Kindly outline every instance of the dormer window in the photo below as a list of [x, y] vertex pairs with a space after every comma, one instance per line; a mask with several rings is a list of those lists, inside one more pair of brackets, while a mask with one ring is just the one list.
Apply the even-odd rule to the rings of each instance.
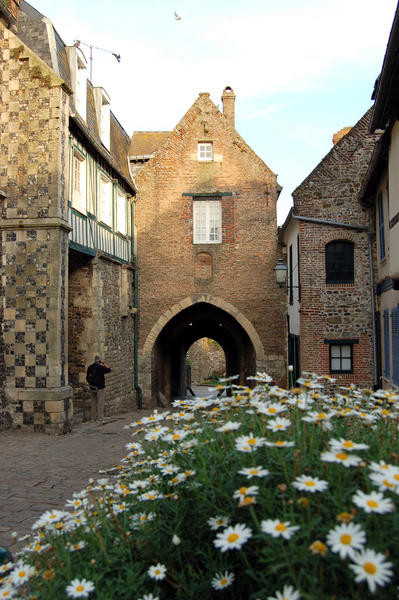
[[76, 110], [80, 117], [86, 120], [87, 116], [87, 75], [86, 60], [82, 51], [76, 46], [66, 48], [69, 64], [71, 76], [71, 81], [73, 92], [73, 100]]
[[213, 146], [212, 142], [199, 142], [198, 145], [198, 160], [201, 161], [212, 161], [213, 159]]
[[87, 105], [87, 82], [86, 67], [85, 62], [81, 56], [77, 54], [77, 63], [76, 86], [76, 96], [75, 100], [76, 108], [80, 116], [86, 121]]
[[95, 101], [97, 118], [98, 128], [99, 133], [102, 144], [109, 150], [110, 146], [110, 98], [104, 89], [100, 87], [97, 87], [93, 89]]

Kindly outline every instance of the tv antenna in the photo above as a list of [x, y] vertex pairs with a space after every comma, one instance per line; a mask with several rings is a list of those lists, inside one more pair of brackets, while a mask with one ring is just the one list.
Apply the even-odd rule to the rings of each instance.
[[93, 53], [93, 49], [108, 53], [115, 57], [118, 62], [122, 61], [121, 60], [121, 55], [111, 51], [111, 50], [106, 49], [82, 42], [81, 40], [74, 40], [74, 45], [75, 47], [79, 47], [82, 45], [87, 47], [90, 48], [90, 56], [89, 54], [90, 66], [89, 70], [90, 76], [90, 80], [92, 83], [92, 73]]

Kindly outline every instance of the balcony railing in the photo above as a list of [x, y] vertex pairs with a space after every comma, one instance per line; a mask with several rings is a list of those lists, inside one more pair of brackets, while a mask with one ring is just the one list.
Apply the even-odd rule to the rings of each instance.
[[90, 215], [85, 215], [68, 206], [68, 221], [72, 229], [69, 235], [69, 247], [84, 253], [95, 256], [98, 251], [104, 254], [123, 262], [130, 262], [132, 259], [131, 246], [131, 239], [113, 231], [109, 228], [101, 223], [99, 223], [95, 217]]

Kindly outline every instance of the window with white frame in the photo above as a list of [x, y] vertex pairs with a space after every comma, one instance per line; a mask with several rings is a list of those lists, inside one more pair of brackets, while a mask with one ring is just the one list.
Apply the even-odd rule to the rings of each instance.
[[127, 235], [127, 227], [126, 212], [127, 208], [126, 195], [124, 195], [122, 191], [118, 190], [117, 195], [116, 218], [116, 225], [117, 231], [123, 235]]
[[108, 226], [112, 227], [112, 184], [111, 180], [107, 178], [103, 173], [100, 176], [99, 189], [100, 187], [99, 202], [99, 219]]
[[221, 200], [200, 200], [194, 200], [193, 205], [193, 241], [195, 244], [214, 243], [222, 243], [222, 217]]
[[86, 212], [86, 161], [84, 156], [78, 149], [74, 149], [72, 157], [72, 207], [84, 213]]
[[212, 142], [199, 142], [198, 145], [198, 160], [201, 161], [212, 161], [213, 159], [213, 146]]

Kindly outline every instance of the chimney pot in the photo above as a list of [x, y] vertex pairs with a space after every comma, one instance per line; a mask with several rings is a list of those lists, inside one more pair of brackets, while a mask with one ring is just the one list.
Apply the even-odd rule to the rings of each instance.
[[227, 120], [230, 126], [234, 129], [235, 127], [235, 99], [236, 97], [233, 90], [230, 86], [226, 86], [223, 91], [222, 96], [223, 109], [223, 113]]

